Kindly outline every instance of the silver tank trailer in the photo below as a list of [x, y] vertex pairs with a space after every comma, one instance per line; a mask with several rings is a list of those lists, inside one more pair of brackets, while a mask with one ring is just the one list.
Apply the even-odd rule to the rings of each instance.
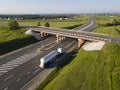
[[45, 68], [45, 64], [47, 64], [49, 62], [58, 55], [62, 53], [63, 52], [62, 48], [58, 48], [58, 50], [54, 50], [52, 51], [48, 54], [40, 59], [40, 65], [38, 65], [42, 68]]

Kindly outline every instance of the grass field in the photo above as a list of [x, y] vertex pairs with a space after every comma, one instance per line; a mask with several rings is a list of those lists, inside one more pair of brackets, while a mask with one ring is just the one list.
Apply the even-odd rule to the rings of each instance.
[[97, 29], [96, 30], [97, 33], [110, 34], [108, 35], [120, 36], [120, 26], [108, 26], [106, 27], [101, 27]]
[[0, 26], [0, 43], [3, 42], [10, 41], [8, 40], [13, 40], [17, 38], [23, 38], [28, 36], [30, 35], [26, 35], [24, 34], [26, 30], [27, 29], [23, 28], [16, 30], [8, 30], [8, 28], [4, 26]]
[[83, 15], [77, 18], [74, 18], [74, 20], [80, 20], [81, 21], [88, 20], [89, 16], [90, 15]]
[[96, 18], [99, 24], [101, 24], [112, 23], [112, 21], [113, 19], [120, 20], [120, 17], [114, 16], [96, 16]]
[[76, 55], [77, 56], [73, 61], [63, 68], [56, 78], [49, 83], [44, 89], [45, 90], [119, 90], [120, 88], [120, 51], [120, 44], [106, 44], [102, 50], [100, 51], [92, 51], [88, 52], [81, 49]]
[[[78, 21], [69, 21], [71, 22], [67, 21], [62, 22], [64, 21], [55, 22], [57, 21], [51, 21], [49, 22], [51, 27], [62, 28], [75, 25], [82, 25], [86, 23], [85, 21], [80, 21], [82, 22]], [[29, 25], [36, 26], [38, 22], [34, 21], [36, 22], [19, 22], [20, 25]], [[40, 22], [42, 27], [43, 26], [45, 26], [43, 25], [47, 22], [42, 22], [44, 21]]]
[[47, 22], [49, 22], [51, 27], [62, 28], [71, 26], [76, 25], [82, 25], [86, 23], [87, 23], [88, 19], [88, 17], [84, 17], [76, 20], [45, 20], [47, 21], [36, 20], [22, 21], [18, 21], [20, 25], [28, 25], [37, 26], [37, 23], [40, 22], [42, 27], [43, 26], [45, 26], [43, 25]]
[[[99, 28], [96, 29], [96, 32], [106, 34], [118, 36], [120, 36], [120, 25], [116, 26], [101, 26], [100, 24]], [[114, 16], [110, 17], [106, 16], [107, 17], [103, 16], [99, 16], [99, 18], [97, 15], [96, 19], [97, 23], [102, 24], [112, 23], [112, 21], [113, 19], [120, 20], [120, 17], [112, 17]]]
[[87, 23], [89, 16], [83, 16], [70, 20], [43, 20], [45, 21], [41, 20], [21, 20], [23, 21], [19, 20], [18, 21], [20, 25], [26, 25], [37, 26], [38, 22], [40, 22], [42, 27], [43, 26], [45, 26], [43, 25], [47, 22], [49, 22], [51, 27], [61, 28], [65, 28], [71, 26], [78, 25], [82, 25], [86, 23]]

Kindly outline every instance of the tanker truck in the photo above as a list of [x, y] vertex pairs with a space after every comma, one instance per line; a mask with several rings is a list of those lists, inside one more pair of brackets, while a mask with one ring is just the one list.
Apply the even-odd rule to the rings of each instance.
[[54, 58], [63, 53], [63, 52], [62, 48], [57, 48], [59, 49], [55, 50], [52, 51], [48, 54], [40, 59], [40, 63], [39, 67], [44, 68], [45, 68], [48, 63], [52, 61], [53, 61]]

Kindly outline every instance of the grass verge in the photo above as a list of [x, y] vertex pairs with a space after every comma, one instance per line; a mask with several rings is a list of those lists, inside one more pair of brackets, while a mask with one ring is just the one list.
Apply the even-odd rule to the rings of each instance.
[[1, 42], [0, 45], [0, 55], [7, 53], [14, 50], [18, 49], [22, 47], [24, 47], [33, 43], [37, 42], [37, 40], [32, 36], [26, 36], [28, 37], [20, 38], [19, 38], [12, 40], [4, 42]]
[[[106, 44], [102, 50], [100, 51], [92, 51], [88, 52], [81, 49], [76, 55], [77, 57], [70, 63], [61, 69], [58, 75], [49, 83], [47, 83], [47, 86], [43, 89], [46, 90], [89, 90], [119, 90], [120, 86], [120, 55], [120, 44], [116, 44], [110, 43], [112, 44]], [[43, 90], [41, 89], [36, 89], [39, 90]], [[52, 75], [51, 76], [52, 78]]]

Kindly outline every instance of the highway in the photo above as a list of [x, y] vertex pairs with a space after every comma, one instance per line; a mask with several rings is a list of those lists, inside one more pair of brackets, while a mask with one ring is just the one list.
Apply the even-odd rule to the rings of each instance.
[[58, 48], [59, 47], [65, 48], [64, 49], [65, 52], [75, 45], [77, 45], [77, 41], [73, 39], [67, 39], [64, 41], [60, 43], [54, 43], [53, 45], [45, 47], [42, 51], [38, 52], [37, 53], [37, 48], [41, 47], [42, 44], [50, 44], [50, 43], [55, 41], [56, 38], [54, 37], [50, 37], [43, 41], [38, 42], [37, 44], [32, 46], [25, 49], [22, 49], [17, 52], [9, 54], [5, 56], [0, 57], [0, 90], [19, 90], [21, 88], [28, 82], [43, 70], [44, 69], [39, 68], [39, 59], [44, 56], [51, 51]]
[[82, 26], [78, 27], [72, 30], [76, 31], [74, 32], [84, 31], [88, 32], [92, 32], [98, 27], [96, 22], [93, 16], [90, 16], [88, 23]]
[[[77, 40], [72, 38], [79, 38], [87, 40], [100, 40], [112, 42], [120, 42], [120, 38], [118, 37], [112, 37], [107, 35], [95, 34], [90, 32], [94, 30], [95, 27], [96, 29], [96, 24], [94, 23], [93, 18], [90, 18], [90, 21], [85, 26], [79, 27], [77, 32], [73, 30], [69, 31], [66, 29], [47, 28], [39, 27], [32, 27], [31, 29], [37, 32], [45, 32], [56, 35], [62, 35], [67, 37], [71, 37], [71, 38], [67, 38], [63, 41], [59, 42], [56, 42], [56, 38], [55, 36], [49, 37], [47, 39], [40, 41], [39, 42], [32, 45], [28, 46], [24, 48], [22, 48], [16, 51], [14, 51], [8, 54], [0, 56], [0, 90], [18, 90], [20, 89], [31, 80], [43, 71], [45, 69], [41, 69], [39, 66], [39, 59], [47, 54], [53, 50], [55, 50], [60, 47], [61, 48], [63, 48], [64, 52], [66, 52], [70, 49], [75, 46], [77, 46]], [[44, 47], [41, 51], [38, 51], [38, 49], [46, 45], [48, 46]], [[57, 62], [55, 62], [54, 64], [55, 66]]]

